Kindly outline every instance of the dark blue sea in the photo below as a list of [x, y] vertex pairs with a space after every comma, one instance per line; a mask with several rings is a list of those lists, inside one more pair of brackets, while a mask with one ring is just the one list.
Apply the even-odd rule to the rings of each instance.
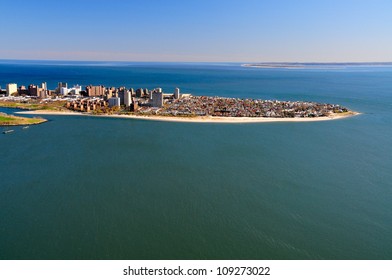
[[[26, 129], [18, 128], [11, 134], [0, 134], [0, 259], [392, 259], [392, 66], [350, 65], [331, 68], [277, 69], [247, 68], [237, 64], [75, 62], [38, 61], [4, 61], [0, 62], [0, 87], [12, 82], [26, 86], [46, 81], [49, 88], [54, 89], [58, 82], [86, 85], [124, 86], [138, 88], [162, 87], [165, 92], [172, 92], [175, 87], [195, 95], [223, 96], [228, 97], [313, 101], [339, 104], [363, 114], [357, 116], [327, 122], [224, 124], [159, 122], [146, 120], [100, 118], [80, 116], [46, 116], [49, 122]], [[0, 108], [9, 113], [16, 110]]]

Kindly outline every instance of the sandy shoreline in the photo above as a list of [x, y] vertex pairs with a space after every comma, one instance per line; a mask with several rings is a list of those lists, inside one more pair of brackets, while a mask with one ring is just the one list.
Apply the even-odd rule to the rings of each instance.
[[27, 111], [17, 112], [17, 114], [26, 114], [49, 115], [89, 116], [98, 117], [121, 118], [126, 118], [144, 120], [162, 121], [181, 122], [206, 123], [252, 123], [275, 122], [305, 122], [324, 121], [340, 119], [353, 116], [360, 114], [355, 112], [339, 114], [335, 114], [329, 117], [305, 118], [267, 118], [259, 117], [261, 118], [247, 117], [214, 117], [210, 116], [206, 117], [179, 117], [157, 116], [150, 116], [128, 115], [94, 115], [85, 113], [73, 112], [52, 111], [42, 110], [37, 110], [35, 111]]

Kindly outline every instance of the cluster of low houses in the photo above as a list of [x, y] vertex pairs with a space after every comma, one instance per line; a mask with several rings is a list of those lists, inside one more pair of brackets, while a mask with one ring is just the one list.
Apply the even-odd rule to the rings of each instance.
[[201, 96], [191, 96], [180, 99], [169, 100], [164, 108], [160, 108], [157, 113], [160, 115], [181, 116], [211, 116], [234, 117], [264, 117], [287, 118], [298, 117], [296, 118], [307, 117], [317, 117], [328, 116], [333, 113], [342, 113], [349, 110], [339, 105], [312, 102], [292, 101], [263, 100], [257, 99], [245, 99]]

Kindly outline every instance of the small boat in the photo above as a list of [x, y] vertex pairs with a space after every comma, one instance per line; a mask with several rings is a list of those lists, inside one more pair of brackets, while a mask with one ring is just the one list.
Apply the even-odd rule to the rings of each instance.
[[14, 130], [7, 130], [3, 131], [3, 134], [6, 134], [14, 132]]
[[21, 129], [28, 129], [29, 127], [30, 126], [25, 126]]

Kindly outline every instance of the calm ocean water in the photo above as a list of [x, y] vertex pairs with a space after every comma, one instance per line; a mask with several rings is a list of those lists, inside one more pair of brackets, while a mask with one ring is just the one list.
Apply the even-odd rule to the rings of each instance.
[[243, 68], [236, 64], [70, 63], [31, 63], [0, 61], [0, 84], [3, 88], [10, 82], [26, 85], [46, 81], [49, 88], [54, 88], [60, 80], [72, 84], [103, 84], [107, 86], [161, 87], [169, 93], [176, 87], [196, 95], [211, 95], [286, 100], [307, 100], [341, 104], [364, 114], [355, 117], [327, 122], [238, 124], [210, 124], [180, 123], [70, 116], [48, 116], [49, 122], [23, 130], [17, 127], [14, 134], [0, 134], [0, 259], [392, 259], [392, 67], [353, 67], [324, 70], [305, 69], [299, 70]]

